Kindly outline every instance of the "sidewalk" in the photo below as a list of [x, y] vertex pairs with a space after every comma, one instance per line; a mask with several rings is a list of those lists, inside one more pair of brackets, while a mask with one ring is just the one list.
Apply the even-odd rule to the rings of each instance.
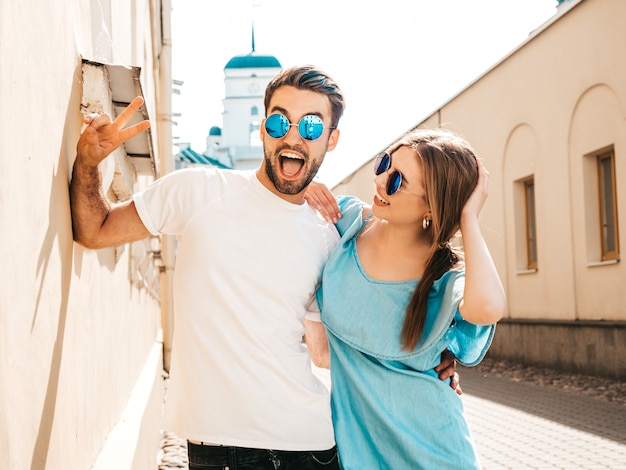
[[524, 382], [516, 382], [506, 378], [484, 375], [478, 370], [459, 366], [458, 371], [461, 377], [466, 414], [485, 470], [518, 469], [613, 469], [626, 470], [626, 406]]

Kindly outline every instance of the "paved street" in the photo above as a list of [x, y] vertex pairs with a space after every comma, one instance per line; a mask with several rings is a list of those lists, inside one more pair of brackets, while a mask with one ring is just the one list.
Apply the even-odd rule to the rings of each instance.
[[459, 367], [466, 413], [485, 470], [514, 469], [626, 469], [626, 406], [523, 382], [515, 382], [506, 378], [486, 376], [474, 369]]

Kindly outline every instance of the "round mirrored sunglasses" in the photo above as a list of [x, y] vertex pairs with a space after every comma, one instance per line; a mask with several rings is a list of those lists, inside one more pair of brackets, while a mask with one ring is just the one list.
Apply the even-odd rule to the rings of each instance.
[[[297, 124], [292, 123], [283, 115], [279, 113], [274, 113], [266, 118], [264, 126], [267, 133], [271, 138], [279, 139], [284, 137], [288, 133], [291, 126], [296, 126], [301, 137], [306, 140], [313, 141], [319, 138], [322, 134], [324, 130], [324, 126], [322, 120], [316, 115], [304, 115]], [[332, 126], [330, 129], [334, 129]]]
[[[402, 175], [399, 171], [395, 170], [388, 175], [387, 183], [385, 188], [388, 195], [390, 196], [396, 193], [400, 188], [402, 181]], [[391, 163], [391, 156], [386, 152], [376, 157], [374, 164], [374, 169], [375, 175], [379, 175], [389, 170]]]

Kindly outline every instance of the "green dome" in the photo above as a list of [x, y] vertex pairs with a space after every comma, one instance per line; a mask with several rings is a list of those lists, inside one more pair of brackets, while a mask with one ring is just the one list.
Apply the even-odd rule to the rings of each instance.
[[246, 55], [236, 56], [230, 59], [224, 69], [260, 68], [279, 68], [282, 66], [275, 56], [259, 54], [255, 52], [252, 52]]

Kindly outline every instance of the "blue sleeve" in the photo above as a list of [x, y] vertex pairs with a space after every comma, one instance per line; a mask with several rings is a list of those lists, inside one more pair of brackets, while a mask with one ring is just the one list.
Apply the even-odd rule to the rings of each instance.
[[454, 331], [448, 349], [455, 354], [458, 361], [467, 366], [475, 366], [483, 359], [491, 344], [496, 326], [495, 324], [483, 326], [470, 323], [464, 320], [458, 311], [455, 315], [453, 327]]
[[351, 227], [356, 225], [360, 226], [362, 222], [362, 211], [364, 203], [354, 196], [337, 196], [337, 200], [342, 216], [337, 222], [336, 227], [342, 237]]
[[467, 366], [476, 366], [483, 358], [491, 344], [495, 330], [495, 324], [483, 326], [470, 323], [463, 318], [458, 309], [464, 293], [465, 281], [465, 272], [457, 270], [450, 270], [434, 283], [429, 294], [429, 302], [426, 326], [425, 330], [433, 333], [433, 342], [438, 340], [441, 331], [446, 330], [444, 337], [445, 347], [454, 353], [459, 362]]

